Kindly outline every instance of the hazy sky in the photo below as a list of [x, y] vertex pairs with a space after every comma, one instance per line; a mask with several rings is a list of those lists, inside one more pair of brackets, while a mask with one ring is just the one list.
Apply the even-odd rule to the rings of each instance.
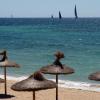
[[83, 17], [100, 17], [100, 0], [0, 0], [0, 17], [9, 17], [13, 14], [14, 17], [50, 17], [52, 13], [56, 18], [58, 16], [58, 12], [61, 11], [63, 17], [74, 17], [74, 7], [76, 3], [77, 7], [78, 16]]

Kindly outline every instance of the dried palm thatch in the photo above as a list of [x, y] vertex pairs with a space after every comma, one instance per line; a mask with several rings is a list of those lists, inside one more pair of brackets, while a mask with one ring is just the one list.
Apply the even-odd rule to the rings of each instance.
[[100, 71], [90, 74], [88, 78], [91, 80], [100, 81]]
[[71, 68], [61, 63], [60, 60], [62, 58], [64, 58], [64, 54], [63, 53], [59, 51], [58, 53], [57, 51], [56, 55], [55, 53], [56, 59], [53, 64], [45, 66], [40, 69], [40, 71], [46, 74], [69, 74], [74, 73], [74, 69]]
[[58, 65], [52, 64], [50, 65], [46, 65], [48, 66], [43, 67], [40, 69], [42, 73], [49, 74], [56, 74], [54, 75], [59, 74], [70, 74], [74, 73], [74, 69], [71, 68], [65, 65], [62, 65], [62, 67]]
[[10, 88], [16, 91], [33, 91], [33, 100], [35, 99], [35, 91], [43, 90], [48, 89], [56, 88], [56, 83], [52, 81], [45, 79], [41, 73], [42, 72], [36, 72], [28, 78], [19, 82], [14, 84], [15, 85], [11, 85], [13, 86]]
[[0, 83], [4, 83], [4, 79], [1, 79], [0, 77]]
[[12, 89], [16, 91], [35, 91], [47, 89], [55, 88], [56, 87], [56, 83], [52, 81], [45, 79], [41, 73], [40, 72], [36, 72], [28, 78], [13, 85], [11, 88]]

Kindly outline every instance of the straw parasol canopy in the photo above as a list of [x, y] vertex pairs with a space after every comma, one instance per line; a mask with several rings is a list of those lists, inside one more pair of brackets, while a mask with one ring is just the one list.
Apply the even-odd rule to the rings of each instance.
[[21, 67], [19, 65], [13, 62], [8, 60], [7, 53], [5, 50], [1, 53], [0, 54], [4, 56], [3, 57], [0, 61], [0, 67]]
[[56, 90], [56, 100], [58, 100], [58, 75], [61, 74], [70, 74], [74, 73], [74, 69], [71, 68], [61, 63], [60, 60], [62, 58], [64, 58], [64, 53], [63, 53], [59, 51], [54, 54], [56, 57], [56, 59], [53, 63], [53, 64], [45, 66], [40, 69], [41, 72], [45, 74], [51, 74], [56, 75], [56, 81], [57, 85]]
[[71, 68], [61, 63], [60, 60], [62, 58], [64, 58], [64, 54], [61, 52], [59, 51], [55, 53], [56, 59], [53, 64], [45, 66], [40, 69], [41, 72], [47, 74], [56, 74], [54, 75], [59, 74], [70, 74], [74, 73], [74, 69]]
[[0, 67], [15, 67], [19, 68], [19, 65], [13, 62], [8, 60], [9, 59], [5, 59], [5, 61], [1, 62], [0, 63]]
[[[1, 54], [0, 59], [1, 57], [0, 61], [1, 62], [5, 60], [4, 54], [5, 56], [5, 50], [1, 52], [0, 51], [0, 56]], [[4, 57], [2, 59], [1, 55], [2, 56]]]
[[55, 74], [53, 75], [60, 74], [70, 74], [74, 73], [74, 70], [71, 68], [65, 65], [61, 65], [64, 67], [62, 67], [58, 65], [52, 64], [53, 65], [48, 65], [44, 67], [43, 67], [40, 69], [42, 73], [47, 74]]
[[4, 83], [4, 79], [1, 79], [0, 77], [0, 83]]
[[33, 100], [35, 100], [35, 91], [43, 90], [48, 89], [56, 88], [56, 83], [52, 81], [45, 79], [41, 73], [42, 72], [37, 71], [39, 72], [36, 72], [28, 78], [19, 82], [14, 84], [14, 85], [11, 86], [11, 90], [12, 89], [16, 91], [33, 91]]
[[100, 71], [90, 74], [88, 78], [91, 80], [100, 81]]
[[14, 62], [8, 60], [7, 53], [5, 50], [1, 53], [0, 52], [1, 56], [2, 54], [3, 56], [2, 60], [0, 60], [0, 67], [4, 67], [4, 74], [5, 86], [5, 95], [7, 95], [7, 87], [6, 74], [6, 67], [21, 67], [19, 65]]

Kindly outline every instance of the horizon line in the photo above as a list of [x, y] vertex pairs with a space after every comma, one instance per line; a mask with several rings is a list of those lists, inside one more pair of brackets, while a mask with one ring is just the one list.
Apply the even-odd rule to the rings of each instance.
[[[0, 17], [1, 18], [7, 18], [11, 19], [20, 18], [34, 18], [32, 19], [37, 18], [47, 18], [51, 19], [51, 17]], [[78, 17], [78, 19], [85, 18], [100, 18], [100, 17]], [[71, 18], [76, 18], [74, 17], [62, 17], [62, 19]], [[54, 17], [54, 19], [59, 19], [59, 17]]]

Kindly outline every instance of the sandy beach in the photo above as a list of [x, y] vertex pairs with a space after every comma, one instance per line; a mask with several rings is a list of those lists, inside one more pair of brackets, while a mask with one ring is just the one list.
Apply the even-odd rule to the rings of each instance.
[[[95, 92], [80, 90], [73, 89], [59, 88], [59, 100], [100, 100], [100, 92]], [[1, 95], [2, 94], [4, 93], [4, 85], [2, 82], [0, 85], [0, 100], [32, 100], [32, 92], [20, 92], [14, 91], [10, 89], [11, 85], [15, 83], [15, 81], [8, 81], [8, 86], [7, 84], [8, 90], [8, 94], [13, 95], [11, 96], [15, 96], [11, 98], [2, 98]], [[36, 92], [36, 100], [55, 100], [55, 89], [52, 89], [48, 90], [44, 90]]]

